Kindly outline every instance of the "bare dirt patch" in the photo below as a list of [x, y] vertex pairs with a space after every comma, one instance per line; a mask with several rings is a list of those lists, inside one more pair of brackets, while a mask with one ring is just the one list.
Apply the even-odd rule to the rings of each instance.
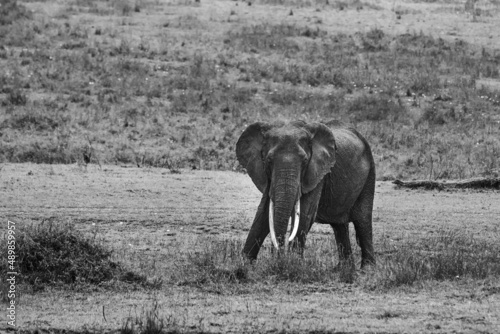
[[[21, 308], [18, 319], [20, 328], [115, 329], [123, 325], [126, 318], [136, 316], [150, 309], [155, 301], [159, 304], [160, 314], [186, 331], [233, 332], [270, 332], [283, 330], [289, 332], [327, 331], [364, 332], [480, 332], [495, 333], [500, 327], [500, 319], [496, 311], [500, 306], [499, 286], [497, 281], [463, 279], [459, 277], [455, 281], [431, 282], [414, 286], [385, 290], [369, 290], [361, 283], [370, 275], [361, 273], [353, 284], [332, 282], [328, 284], [281, 283], [265, 286], [252, 284], [227, 291], [199, 289], [194, 286], [165, 283], [160, 290], [110, 291], [105, 289], [76, 291], [54, 290], [36, 293], [23, 291], [20, 298]], [[144, 273], [169, 276], [180, 254], [191, 252], [203, 244], [202, 240], [244, 240], [260, 198], [260, 194], [247, 175], [230, 172], [182, 170], [181, 174], [173, 174], [164, 169], [128, 168], [105, 165], [101, 170], [96, 166], [81, 167], [69, 165], [3, 164], [0, 176], [0, 190], [3, 198], [0, 208], [1, 216], [21, 224], [46, 220], [70, 222], [83, 231], [91, 232], [96, 229], [116, 252], [116, 257]], [[496, 242], [500, 237], [498, 222], [500, 193], [496, 191], [421, 191], [397, 190], [388, 182], [378, 182], [376, 190], [374, 221], [375, 249], [380, 251], [388, 240], [397, 248], [409, 240], [430, 238], [441, 230], [462, 231], [481, 240]], [[311, 246], [320, 240], [329, 240], [333, 245], [333, 235], [329, 227], [314, 225], [309, 242]]]

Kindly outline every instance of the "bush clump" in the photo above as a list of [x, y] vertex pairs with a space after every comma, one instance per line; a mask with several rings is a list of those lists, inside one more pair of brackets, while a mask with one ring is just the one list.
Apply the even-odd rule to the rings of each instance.
[[18, 5], [16, 0], [6, 0], [0, 2], [0, 26], [12, 24], [14, 22], [21, 19], [28, 19], [32, 18], [31, 12], [27, 10], [24, 6]]
[[17, 264], [23, 281], [31, 285], [48, 284], [69, 284], [78, 282], [96, 284], [111, 280], [122, 272], [120, 265], [111, 260], [112, 251], [106, 248], [94, 238], [85, 236], [70, 226], [50, 223], [46, 224], [42, 223], [34, 226], [23, 228], [21, 231], [17, 230], [16, 245], [18, 252]]
[[368, 121], [372, 121], [391, 120], [391, 121], [403, 119], [407, 114], [405, 106], [397, 103], [389, 96], [381, 94], [382, 95], [367, 95], [365, 94], [351, 101], [350, 102], [347, 109], [350, 116], [357, 122]]

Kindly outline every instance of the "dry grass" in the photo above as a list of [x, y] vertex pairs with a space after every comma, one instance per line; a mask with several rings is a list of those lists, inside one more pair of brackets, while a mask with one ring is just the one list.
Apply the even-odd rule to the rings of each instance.
[[[389, 243], [383, 235], [377, 265], [362, 271], [356, 271], [350, 266], [334, 267], [336, 256], [332, 243], [325, 239], [316, 239], [301, 257], [293, 252], [278, 254], [268, 250], [263, 252], [257, 263], [251, 264], [241, 256], [242, 242], [214, 237], [198, 239], [195, 252], [190, 251], [171, 254], [173, 266], [164, 273], [155, 273], [163, 276], [163, 290], [181, 287], [200, 290], [203, 294], [233, 296], [252, 295], [286, 289], [290, 295], [299, 295], [308, 289], [317, 290], [319, 286], [327, 289], [346, 283], [369, 293], [390, 293], [406, 286], [422, 290], [433, 281], [463, 282], [468, 281], [494, 281], [500, 278], [500, 250], [497, 244], [476, 240], [457, 231], [449, 230], [436, 233], [433, 238], [418, 240], [402, 240], [397, 244]], [[17, 235], [17, 246], [22, 250], [18, 262], [19, 268], [23, 273], [24, 283], [39, 293], [58, 282], [58, 289], [77, 291], [96, 285], [103, 287], [98, 291], [120, 291], [115, 284], [120, 280], [135, 283], [133, 289], [130, 285], [126, 290], [131, 291], [139, 289], [155, 295], [159, 285], [146, 284], [143, 276], [122, 270], [123, 263], [109, 262], [110, 250], [105, 250], [101, 243], [96, 243], [96, 233], [89, 238], [65, 225], [51, 223], [29, 228], [29, 232]], [[140, 312], [122, 319], [121, 334], [134, 334], [200, 332], [205, 331], [203, 317], [196, 326], [186, 326], [179, 315], [163, 308], [156, 298]], [[377, 315], [377, 319], [402, 316], [390, 311]], [[142, 257], [134, 260], [135, 267], [143, 267], [148, 260]], [[294, 333], [293, 329], [285, 326], [279, 332]], [[121, 258], [130, 258], [130, 254], [122, 254]], [[114, 283], [101, 284], [112, 279]]]
[[[246, 295], [286, 288], [290, 294], [300, 294], [306, 287], [333, 286], [344, 283], [353, 284], [358, 288], [368, 291], [379, 291], [384, 293], [410, 286], [421, 288], [433, 281], [447, 281], [454, 282], [470, 280], [479, 281], [486, 279], [494, 281], [500, 277], [500, 262], [498, 245], [478, 241], [455, 231], [442, 231], [433, 238], [426, 240], [406, 240], [401, 247], [387, 243], [380, 251], [379, 264], [363, 272], [355, 273], [350, 266], [334, 268], [332, 262], [332, 245], [328, 242], [322, 242], [311, 245], [303, 258], [294, 253], [280, 254], [265, 253], [254, 266], [245, 262], [241, 255], [242, 244], [227, 240], [207, 239], [200, 242], [201, 251], [194, 254], [188, 254], [186, 259], [176, 261], [178, 265], [170, 283], [199, 289], [206, 293], [228, 295]], [[175, 333], [187, 330], [176, 315], [170, 315], [155, 301], [150, 308], [135, 318], [127, 318], [120, 333]], [[402, 313], [395, 311], [386, 311], [376, 316], [380, 319], [400, 317]], [[293, 329], [282, 327], [280, 333], [296, 333]], [[204, 332], [201, 318], [199, 325], [194, 328], [196, 332]]]
[[[207, 289], [211, 291], [218, 290], [221, 294], [233, 290], [226, 285], [243, 286], [243, 291], [247, 290], [246, 284], [277, 284], [285, 282], [306, 284], [344, 282], [353, 283], [356, 275], [350, 266], [335, 266], [337, 255], [331, 242], [326, 240], [317, 241], [309, 245], [303, 256], [293, 252], [278, 254], [271, 251], [265, 252], [254, 265], [247, 263], [241, 253], [242, 243], [228, 240], [209, 239], [200, 241], [199, 251], [175, 262], [179, 265], [170, 280], [176, 284], [188, 285]], [[365, 289], [378, 288], [387, 289], [408, 286], [434, 280], [453, 280], [466, 278], [475, 279], [495, 278], [500, 276], [499, 250], [497, 245], [474, 239], [460, 232], [451, 230], [438, 232], [433, 238], [418, 240], [403, 240], [398, 245], [383, 243], [378, 253], [383, 254], [379, 257], [377, 265], [359, 274], [359, 283]], [[249, 290], [255, 291], [255, 287]]]
[[[221, 293], [255, 291], [255, 286], [277, 285], [284, 282], [306, 284], [329, 284], [337, 281], [354, 283], [354, 268], [347, 266], [334, 266], [338, 256], [330, 240], [324, 239], [313, 240], [302, 256], [291, 250], [284, 253], [274, 252], [272, 248], [264, 250], [256, 263], [250, 263], [242, 255], [243, 242], [214, 237], [198, 239], [195, 247], [196, 251], [180, 252], [171, 255], [170, 276], [164, 277], [163, 283], [184, 286], [191, 286]], [[432, 280], [455, 280], [459, 278], [484, 279], [500, 277], [500, 250], [497, 245], [477, 240], [458, 231], [450, 230], [438, 232], [433, 238], [418, 240], [404, 240], [397, 245], [382, 241], [378, 264], [360, 275], [363, 288], [392, 288]], [[113, 251], [104, 245], [96, 229], [92, 236], [85, 236], [67, 224], [44, 222], [17, 231], [16, 243], [19, 250], [17, 265], [23, 274], [23, 282], [43, 290], [43, 285], [64, 284], [98, 284], [114, 279], [129, 281], [132, 276], [138, 281], [146, 283], [146, 277], [122, 270], [123, 265], [111, 260]], [[136, 267], [147, 267], [139, 258]], [[129, 258], [130, 254], [123, 253], [119, 258]], [[356, 254], [355, 262], [361, 261]], [[6, 265], [2, 271], [7, 272]]]
[[[119, 2], [78, 1], [32, 17], [17, 19], [1, 27], [5, 32], [0, 75], [2, 105], [6, 113], [0, 117], [1, 141], [0, 157], [4, 162], [71, 163], [81, 161], [83, 152], [89, 143], [95, 147], [98, 160], [104, 163], [122, 163], [161, 167], [169, 166], [224, 170], [238, 168], [234, 153], [234, 144], [246, 125], [255, 120], [294, 119], [300, 118], [310, 121], [338, 118], [354, 124], [366, 135], [374, 150], [380, 178], [466, 178], [476, 176], [499, 176], [499, 121], [500, 95], [491, 86], [477, 85], [478, 80], [499, 80], [498, 60], [491, 51], [475, 52], [476, 48], [460, 40], [452, 42], [420, 33], [389, 35], [380, 28], [348, 35], [324, 29], [321, 24], [273, 23], [264, 20], [251, 24], [237, 22], [230, 25], [206, 15], [188, 16], [181, 10], [190, 4], [169, 5], [144, 1], [131, 4]], [[160, 21], [153, 13], [173, 10], [173, 17]], [[201, 42], [199, 37], [209, 26], [218, 27]], [[353, 5], [360, 10], [378, 10], [361, 3]], [[136, 33], [134, 26], [158, 33]], [[113, 20], [120, 25], [105, 24], [106, 20]]]

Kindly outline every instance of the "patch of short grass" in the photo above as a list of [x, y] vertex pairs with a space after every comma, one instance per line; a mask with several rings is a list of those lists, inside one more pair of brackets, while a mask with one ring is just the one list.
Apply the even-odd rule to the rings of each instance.
[[391, 246], [392, 249], [389, 254], [381, 258], [373, 272], [371, 280], [368, 285], [373, 284], [378, 287], [393, 288], [393, 287], [414, 285], [419, 282], [432, 281], [456, 280], [465, 278], [474, 279], [481, 279], [500, 276], [500, 248], [495, 244], [490, 244], [473, 238], [456, 231], [440, 231], [437, 235], [426, 239], [414, 241], [408, 241], [402, 246]]

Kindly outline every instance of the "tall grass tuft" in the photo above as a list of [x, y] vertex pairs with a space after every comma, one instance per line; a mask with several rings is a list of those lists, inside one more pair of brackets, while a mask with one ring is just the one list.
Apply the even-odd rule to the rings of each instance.
[[159, 305], [157, 300], [154, 300], [149, 310], [143, 310], [143, 315], [137, 315], [134, 317], [130, 317], [126, 319], [119, 332], [121, 334], [147, 334], [180, 333], [184, 332], [179, 324], [170, 316], [164, 317], [161, 313], [161, 306]]
[[[239, 241], [225, 240], [204, 239], [199, 241], [199, 250], [186, 256], [183, 263], [177, 266], [173, 272], [171, 279], [179, 285], [189, 285], [201, 287], [218, 288], [228, 284], [238, 284], [266, 282], [270, 284], [276, 284], [282, 282], [305, 283], [318, 283], [332, 281], [338, 276], [334, 263], [333, 253], [328, 242], [315, 243], [302, 254], [294, 251], [282, 252], [277, 252], [273, 250], [262, 249], [258, 260], [252, 263], [241, 254], [243, 243]], [[349, 279], [343, 281], [353, 281]]]
[[230, 283], [237, 283], [246, 281], [248, 277], [248, 266], [245, 260], [241, 254], [241, 243], [229, 240], [207, 240], [202, 241], [199, 246], [200, 250], [187, 254], [182, 264], [178, 265], [172, 273], [171, 279], [179, 285], [190, 285], [201, 286], [205, 285], [218, 286]]
[[[286, 253], [269, 252], [263, 255], [261, 259], [254, 269], [255, 273], [256, 279], [269, 280], [274, 283], [281, 282], [314, 283], [322, 283], [334, 280], [336, 276], [336, 269], [334, 265], [335, 259], [320, 251], [327, 250], [322, 247], [329, 247], [327, 243], [317, 244], [305, 250], [303, 255], [297, 252], [290, 251]], [[320, 246], [316, 250], [314, 246]]]

